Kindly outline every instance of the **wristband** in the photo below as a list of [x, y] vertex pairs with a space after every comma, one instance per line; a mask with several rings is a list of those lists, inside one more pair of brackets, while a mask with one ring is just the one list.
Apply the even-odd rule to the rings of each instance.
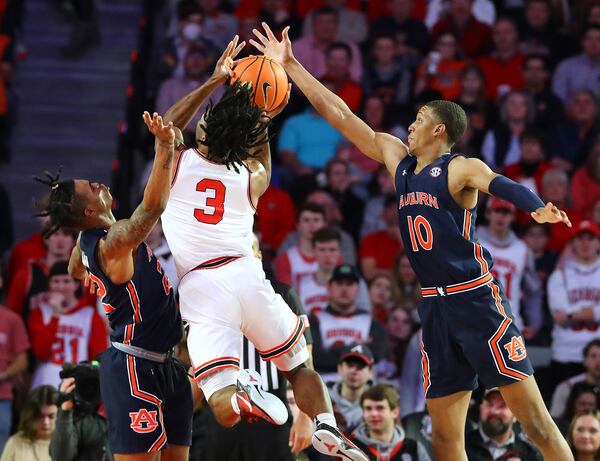
[[504, 176], [496, 176], [490, 183], [488, 189], [491, 194], [512, 203], [520, 209], [529, 213], [536, 211], [537, 209], [545, 206], [544, 202], [528, 188]]

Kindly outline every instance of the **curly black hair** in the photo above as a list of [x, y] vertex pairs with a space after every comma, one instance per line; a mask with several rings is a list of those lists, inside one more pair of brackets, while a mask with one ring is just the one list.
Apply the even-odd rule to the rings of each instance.
[[82, 224], [84, 204], [78, 199], [75, 193], [75, 184], [74, 180], [66, 180], [60, 181], [61, 168], [54, 174], [44, 171], [46, 178], [33, 177], [33, 179], [41, 183], [50, 187], [50, 194], [37, 202], [36, 206], [39, 212], [35, 216], [48, 216], [50, 219], [50, 225], [43, 230], [43, 238], [47, 238], [58, 230], [62, 228], [78, 230]]
[[242, 161], [258, 155], [259, 151], [251, 152], [250, 150], [270, 140], [267, 128], [271, 125], [271, 119], [264, 115], [264, 110], [252, 103], [253, 93], [251, 85], [236, 81], [233, 85], [227, 86], [223, 97], [215, 104], [209, 103], [201, 126], [205, 133], [205, 138], [201, 141], [208, 149], [207, 155], [208, 159], [217, 163], [226, 165], [228, 169], [232, 168], [239, 173], [238, 165], [246, 167]]

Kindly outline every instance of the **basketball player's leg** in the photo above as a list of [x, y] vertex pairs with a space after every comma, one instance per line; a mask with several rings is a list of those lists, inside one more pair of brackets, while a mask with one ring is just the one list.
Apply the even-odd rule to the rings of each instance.
[[530, 377], [519, 382], [499, 387], [505, 401], [523, 428], [527, 435], [541, 451], [545, 461], [564, 461], [573, 460], [573, 456], [567, 442], [561, 434], [549, 413], [541, 395], [534, 377]]
[[467, 461], [464, 436], [467, 413], [471, 397], [471, 391], [462, 391], [447, 396], [427, 399], [427, 407], [432, 423], [432, 445], [436, 460], [441, 461]]

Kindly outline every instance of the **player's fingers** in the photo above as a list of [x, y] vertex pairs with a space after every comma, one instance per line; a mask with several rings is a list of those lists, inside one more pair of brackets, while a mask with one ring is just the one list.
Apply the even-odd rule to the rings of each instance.
[[250, 38], [249, 43], [256, 48], [259, 52], [264, 53], [265, 47], [261, 44], [260, 44], [253, 39], [251, 39]]
[[283, 39], [287, 42], [285, 43], [290, 42], [289, 36], [289, 32], [290, 26], [286, 26], [283, 30], [282, 33], [282, 35]]
[[263, 27], [269, 40], [276, 41], [277, 41], [272, 31], [266, 22], [263, 21], [262, 24]]
[[244, 47], [246, 43], [245, 41], [242, 41], [233, 51], [230, 55], [231, 58], [233, 58], [239, 54], [239, 53]]
[[255, 29], [253, 29], [253, 32], [256, 37], [260, 40], [262, 44], [266, 46], [269, 42], [269, 41], [259, 30]]
[[239, 39], [239, 35], [236, 34], [230, 43], [230, 51], [235, 49], [238, 43]]

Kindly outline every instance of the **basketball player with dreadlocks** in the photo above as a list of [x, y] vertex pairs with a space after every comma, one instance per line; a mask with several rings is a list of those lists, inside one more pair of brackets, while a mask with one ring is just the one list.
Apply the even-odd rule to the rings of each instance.
[[174, 361], [171, 350], [182, 338], [182, 322], [171, 285], [158, 261], [144, 241], [164, 210], [168, 198], [174, 151], [174, 132], [171, 124], [164, 125], [157, 113], [152, 117], [145, 111], [143, 120], [156, 138], [155, 159], [142, 201], [130, 218], [116, 221], [111, 211], [112, 197], [105, 185], [82, 179], [64, 180], [50, 174], [45, 182], [51, 188], [49, 198], [43, 204], [43, 214], [50, 217], [50, 233], [60, 228], [68, 228], [82, 232], [69, 260], [69, 273], [77, 279], [88, 278], [94, 283], [109, 320], [112, 331], [111, 338], [112, 347], [101, 356], [100, 375], [101, 396], [107, 413], [109, 445], [117, 461], [187, 461], [191, 442], [192, 398], [186, 370]]
[[528, 435], [539, 448], [547, 461], [573, 461], [572, 454], [549, 414], [537, 386], [522, 336], [516, 326], [503, 288], [490, 272], [493, 262], [488, 251], [481, 246], [473, 235], [479, 192], [488, 193], [508, 201], [527, 212], [538, 222], [571, 224], [566, 214], [551, 203], [544, 204], [540, 198], [528, 189], [494, 172], [481, 160], [451, 153], [452, 146], [464, 135], [468, 120], [463, 109], [455, 103], [441, 100], [428, 102], [418, 112], [415, 120], [409, 127], [408, 145], [390, 134], [375, 132], [351, 111], [341, 99], [318, 82], [294, 57], [287, 27], [282, 32], [282, 39], [278, 40], [264, 22], [264, 32], [254, 29], [256, 39], [249, 42], [266, 56], [280, 64], [319, 113], [367, 156], [385, 165], [395, 182], [400, 233], [411, 263], [422, 286], [423, 301], [418, 308], [422, 324], [422, 356], [424, 388], [429, 413], [432, 419], [432, 443], [437, 461], [467, 461], [464, 445], [464, 427], [472, 392], [480, 379], [488, 389], [498, 387], [504, 399]]
[[[289, 98], [290, 86], [285, 101], [268, 114], [251, 103], [253, 95], [251, 86], [237, 82], [225, 88], [225, 93], [217, 103], [210, 104], [196, 128], [197, 145], [191, 147], [181, 146], [176, 157], [169, 200], [162, 218], [163, 230], [175, 260], [180, 281], [179, 290], [181, 315], [189, 323], [188, 348], [194, 367], [195, 378], [219, 423], [228, 428], [243, 419], [262, 418], [279, 426], [286, 422], [288, 414], [282, 401], [260, 388], [261, 375], [240, 368], [243, 335], [253, 343], [263, 360], [271, 360], [292, 384], [296, 400], [301, 410], [315, 420], [316, 426], [312, 441], [319, 440], [326, 454], [342, 456], [346, 460], [367, 461], [367, 457], [338, 431], [326, 389], [320, 377], [308, 364], [309, 356], [303, 334], [306, 324], [292, 312], [266, 279], [260, 261], [253, 255], [253, 219], [259, 198], [267, 189], [271, 176], [271, 161], [268, 130], [272, 118], [284, 108]], [[205, 92], [199, 88], [178, 101], [165, 114], [165, 120], [173, 123], [177, 132], [185, 128], [205, 99]], [[244, 45], [236, 36], [229, 44], [214, 73], [204, 86], [215, 89], [233, 74], [234, 58]]]

